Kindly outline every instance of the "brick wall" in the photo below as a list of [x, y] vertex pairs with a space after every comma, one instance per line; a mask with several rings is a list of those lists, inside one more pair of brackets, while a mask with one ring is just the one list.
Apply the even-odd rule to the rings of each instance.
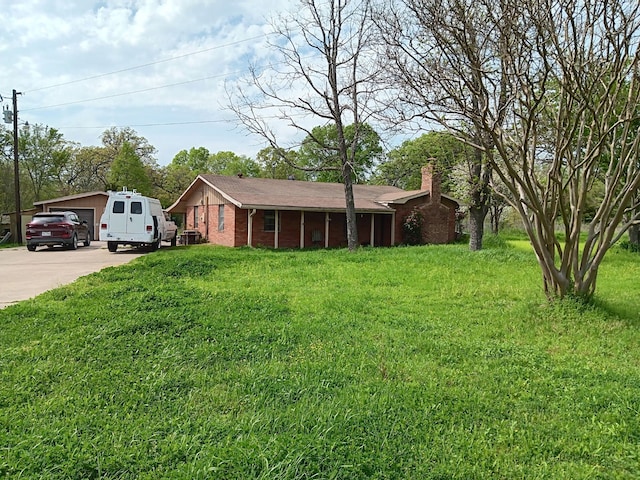
[[423, 243], [440, 244], [454, 242], [456, 237], [455, 232], [455, 219], [456, 203], [446, 198], [441, 197], [441, 202], [437, 203], [431, 202], [425, 203], [423, 198], [414, 199], [406, 204], [397, 206], [396, 211], [396, 244], [400, 244], [404, 243], [402, 225], [405, 217], [410, 214], [415, 207], [422, 213], [424, 219], [423, 230]]

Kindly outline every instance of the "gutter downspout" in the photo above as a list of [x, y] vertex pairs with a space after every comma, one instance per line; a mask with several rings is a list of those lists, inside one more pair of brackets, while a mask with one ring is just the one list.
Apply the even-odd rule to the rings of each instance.
[[256, 209], [250, 209], [252, 210], [248, 210], [248, 219], [247, 240], [247, 246], [251, 247], [252, 245], [252, 233], [253, 221], [253, 217], [256, 213]]
[[303, 249], [304, 247], [304, 227], [305, 223], [304, 221], [305, 217], [305, 213], [302, 209], [300, 212], [300, 248]]

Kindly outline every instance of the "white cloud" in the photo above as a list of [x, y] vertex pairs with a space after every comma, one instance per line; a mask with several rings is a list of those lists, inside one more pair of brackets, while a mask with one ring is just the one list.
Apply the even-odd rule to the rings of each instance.
[[[250, 137], [232, 124], [233, 114], [224, 108], [228, 102], [224, 84], [247, 72], [249, 60], [265, 62], [271, 55], [265, 35], [270, 29], [267, 19], [292, 6], [290, 1], [245, 0], [233, 2], [218, 0], [21, 0], [5, 7], [0, 39], [3, 64], [0, 92], [7, 100], [13, 88], [24, 93], [18, 100], [21, 120], [48, 125], [61, 130], [67, 139], [86, 145], [98, 145], [100, 133], [110, 126], [131, 126], [157, 148], [159, 162], [166, 165], [179, 150], [203, 146], [214, 152], [226, 149], [253, 157], [264, 144], [260, 137]], [[290, 137], [297, 134], [283, 125], [273, 125], [283, 136]]]

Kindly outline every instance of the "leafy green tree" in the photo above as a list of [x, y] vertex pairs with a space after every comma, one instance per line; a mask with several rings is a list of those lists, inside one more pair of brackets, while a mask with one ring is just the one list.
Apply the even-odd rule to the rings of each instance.
[[156, 197], [160, 200], [162, 205], [166, 207], [170, 205], [177, 200], [197, 176], [197, 173], [191, 170], [188, 166], [171, 163], [159, 171], [160, 177], [157, 190]]
[[292, 178], [298, 180], [307, 180], [307, 177], [303, 171], [294, 166], [297, 162], [297, 153], [293, 150], [285, 151], [281, 149], [277, 150], [273, 147], [266, 147], [258, 152], [256, 156], [256, 161], [260, 168], [261, 172], [260, 176], [264, 178], [285, 179]]
[[390, 185], [409, 190], [418, 190], [421, 186], [421, 169], [428, 161], [434, 161], [437, 169], [441, 176], [443, 193], [456, 191], [458, 198], [462, 192], [466, 196], [466, 185], [460, 185], [459, 180], [451, 175], [452, 170], [455, 165], [465, 165], [469, 160], [473, 153], [472, 149], [449, 133], [435, 131], [426, 133], [414, 139], [404, 141], [400, 146], [392, 150], [387, 154], [388, 160], [377, 167], [372, 183]]
[[35, 124], [29, 129], [21, 129], [19, 137], [20, 166], [22, 171], [28, 177], [27, 185], [21, 185], [21, 191], [23, 199], [23, 206], [33, 202], [57, 196], [60, 186], [60, 181], [72, 159], [73, 147], [71, 143], [65, 140], [61, 132], [55, 129], [39, 124]]
[[130, 127], [118, 128], [120, 127], [113, 127], [104, 131], [101, 136], [101, 140], [104, 148], [104, 154], [112, 161], [116, 158], [126, 143], [129, 146], [144, 165], [149, 167], [156, 168], [157, 162], [155, 155], [157, 152], [156, 148], [149, 143], [147, 139], [137, 134], [135, 130]]
[[152, 184], [145, 166], [132, 145], [125, 141], [121, 146], [117, 155], [112, 163], [108, 178], [110, 188], [114, 190], [118, 190], [125, 186], [130, 190], [134, 189], [144, 195], [150, 195], [152, 190]]
[[[314, 127], [304, 140], [297, 153], [296, 164], [307, 173], [310, 180], [316, 181], [342, 183], [342, 166], [340, 156], [340, 142], [337, 129], [334, 123], [325, 125]], [[344, 127], [344, 140], [350, 147], [353, 160], [352, 167], [354, 179], [354, 183], [364, 183], [368, 181], [375, 166], [381, 160], [383, 153], [380, 137], [372, 127], [366, 124], [356, 125], [352, 124]]]
[[223, 175], [236, 175], [241, 174], [250, 177], [260, 177], [260, 166], [256, 161], [243, 155], [238, 155], [230, 151], [221, 151], [210, 155], [208, 165], [209, 163], [208, 173]]
[[210, 157], [211, 155], [208, 149], [204, 147], [199, 147], [197, 148], [193, 147], [187, 151], [188, 150], [182, 150], [175, 155], [170, 165], [187, 167], [192, 172], [197, 173], [207, 173], [210, 171], [211, 167]]
[[3, 124], [0, 124], [0, 214], [16, 210], [15, 209], [14, 186], [13, 145], [12, 133], [5, 128]]
[[63, 177], [63, 182], [69, 186], [71, 194], [95, 191], [103, 191], [109, 189], [109, 184], [108, 177], [112, 161], [107, 154], [104, 147], [91, 146], [75, 148], [71, 160], [68, 165]]

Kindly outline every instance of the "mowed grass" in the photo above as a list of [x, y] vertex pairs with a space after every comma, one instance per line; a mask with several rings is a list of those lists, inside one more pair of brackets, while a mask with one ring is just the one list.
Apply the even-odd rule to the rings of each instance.
[[540, 275], [533, 253], [518, 241], [492, 238], [482, 252], [470, 253], [466, 245], [324, 251], [280, 251], [199, 246], [163, 249], [120, 267], [113, 267], [0, 312], [0, 476], [5, 478], [212, 479], [441, 479], [639, 478], [640, 474], [640, 256], [614, 250], [602, 266], [595, 306], [586, 307], [570, 300], [548, 305], [542, 292]]

